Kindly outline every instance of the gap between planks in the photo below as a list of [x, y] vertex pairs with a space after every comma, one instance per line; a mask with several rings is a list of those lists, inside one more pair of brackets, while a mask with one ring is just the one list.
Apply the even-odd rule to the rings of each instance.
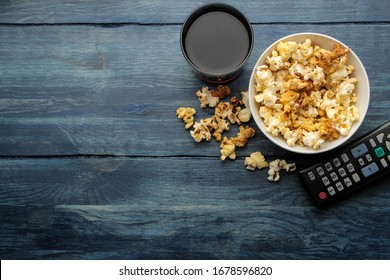
[[[47, 26], [86, 26], [108, 28], [116, 28], [135, 25], [146, 26], [179, 26], [183, 24], [183, 22], [162, 23], [146, 22], [120, 22], [112, 23], [98, 22], [94, 23], [86, 22], [65, 22], [61, 23], [0, 23], [0, 27], [24, 27]], [[293, 22], [281, 22], [251, 22], [251, 25], [344, 25], [348, 24], [359, 25], [385, 25], [390, 24], [390, 21], [367, 21], [363, 22], [355, 21], [324, 22], [316, 22], [312, 21], [304, 22], [299, 21]]]

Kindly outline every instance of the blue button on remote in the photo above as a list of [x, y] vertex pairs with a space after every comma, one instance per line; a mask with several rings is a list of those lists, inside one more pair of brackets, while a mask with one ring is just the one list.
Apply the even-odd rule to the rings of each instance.
[[366, 153], [367, 151], [368, 153], [368, 149], [367, 146], [363, 143], [357, 146], [352, 149], [351, 148], [351, 152], [353, 156], [353, 157], [357, 158], [362, 155]]
[[379, 169], [378, 165], [374, 162], [365, 167], [361, 170], [363, 175], [365, 176], [363, 177], [367, 177], [379, 171]]

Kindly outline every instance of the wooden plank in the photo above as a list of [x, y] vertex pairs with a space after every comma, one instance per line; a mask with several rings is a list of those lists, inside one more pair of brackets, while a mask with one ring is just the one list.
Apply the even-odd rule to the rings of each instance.
[[366, 207], [343, 208], [325, 213], [311, 211], [301, 207], [249, 207], [245, 209], [228, 206], [207, 206], [154, 208], [138, 206], [108, 206], [1, 206], [0, 252], [3, 259], [195, 259], [388, 259], [390, 246], [388, 208], [379, 209], [373, 213], [371, 209]]
[[[389, 188], [390, 178], [382, 178], [374, 188], [367, 188], [330, 208], [320, 210], [314, 206], [300, 184], [297, 173], [284, 173], [278, 183], [267, 183], [265, 171], [252, 172], [245, 170], [241, 160], [220, 163], [217, 159], [187, 158], [114, 158], [17, 159], [0, 161], [0, 254], [3, 259], [231, 259], [389, 259], [390, 245]], [[296, 164], [303, 164], [302, 160]]]
[[[195, 205], [239, 205], [255, 203], [260, 206], [299, 206], [313, 208], [313, 204], [303, 188], [297, 172], [289, 173], [282, 172], [280, 182], [270, 182], [266, 179], [268, 169], [253, 171], [246, 170], [243, 156], [233, 161], [221, 161], [215, 158], [193, 158], [189, 157], [163, 158], [144, 157], [140, 158], [114, 157], [77, 157], [75, 158], [5, 159], [0, 160], [0, 202], [5, 205], [99, 205], [112, 204], [137, 205], [174, 205], [178, 206]], [[367, 188], [363, 194], [358, 193], [342, 203], [342, 207], [351, 207], [356, 204], [363, 204], [368, 207], [376, 208], [389, 207], [390, 190], [387, 188], [390, 178], [385, 178], [379, 182], [375, 188]], [[284, 158], [289, 162], [295, 162], [299, 171], [308, 164], [306, 158]], [[269, 162], [276, 157], [265, 157]]]
[[[0, 155], [58, 155], [91, 154], [165, 156], [180, 155], [219, 156], [218, 142], [196, 144], [184, 129], [182, 121], [176, 118], [175, 111], [179, 106], [191, 106], [198, 109], [198, 118], [210, 116], [213, 110], [201, 110], [194, 92], [206, 84], [196, 78], [187, 65], [181, 53], [178, 40], [180, 26], [128, 26], [108, 29], [84, 26], [51, 26], [17, 27], [1, 26], [0, 31]], [[342, 40], [358, 54], [365, 65], [370, 79], [371, 89], [371, 102], [367, 118], [362, 127], [362, 133], [386, 121], [389, 105], [390, 88], [387, 82], [387, 66], [390, 62], [386, 47], [390, 44], [390, 29], [388, 25], [281, 25], [255, 26], [255, 44], [253, 53], [243, 74], [230, 85], [236, 95], [247, 88], [251, 70], [264, 49], [274, 41], [290, 33], [308, 31], [324, 33]], [[250, 150], [259, 149], [268, 155], [289, 155], [273, 145], [257, 130], [258, 134], [250, 144]]]
[[[214, 205], [223, 205], [230, 204], [232, 199], [239, 204], [258, 200], [261, 205], [283, 204], [290, 205], [298, 204], [307, 206], [312, 204], [302, 187], [286, 187], [287, 183], [293, 186], [298, 186], [300, 182], [297, 173], [290, 173], [282, 174], [282, 180], [277, 184], [267, 181], [267, 170], [253, 172], [246, 170], [243, 157], [239, 158], [234, 161], [221, 161], [216, 158], [183, 157], [163, 158], [144, 157], [140, 158], [114, 157], [76, 157], [74, 158], [22, 159], [0, 159], [0, 200], [2, 204], [15, 205], [70, 205], [74, 204], [87, 205], [122, 204], [128, 205], [145, 204], [178, 205], [176, 206], [209, 204]], [[301, 160], [296, 163], [300, 168], [304, 165]], [[275, 159], [269, 156], [268, 160]], [[382, 205], [378, 200], [377, 205]], [[284, 192], [284, 195], [277, 195]]]
[[[163, 1], [150, 0], [136, 1], [118, 0], [113, 3], [109, 1], [97, 1], [93, 0], [81, 1], [64, 1], [36, 0], [34, 1], [7, 1], [1, 4], [0, 17], [0, 23], [22, 24], [39, 23], [112, 23], [116, 24], [127, 23], [137, 23], [148, 24], [153, 23], [162, 24], [181, 23], [192, 10], [210, 1], [185, 1], [171, 0]], [[241, 2], [226, 0], [225, 3], [230, 4], [242, 10], [253, 23], [292, 22], [328, 23], [333, 22], [368, 22], [389, 21], [390, 4], [388, 1], [374, 0], [341, 1], [333, 0], [312, 1], [306, 0], [289, 2], [287, 6], [283, 0], [265, 0], [260, 3], [254, 0]]]

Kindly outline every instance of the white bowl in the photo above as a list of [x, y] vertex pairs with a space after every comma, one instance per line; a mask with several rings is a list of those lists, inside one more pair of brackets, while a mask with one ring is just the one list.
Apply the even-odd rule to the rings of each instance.
[[360, 119], [358, 122], [353, 123], [349, 133], [347, 136], [340, 135], [338, 139], [328, 142], [323, 143], [319, 149], [315, 149], [298, 145], [293, 146], [289, 146], [283, 136], [274, 136], [270, 133], [266, 131], [266, 127], [259, 114], [259, 109], [260, 105], [255, 100], [254, 76], [256, 72], [256, 67], [267, 63], [265, 61], [267, 56], [271, 56], [272, 51], [276, 49], [277, 44], [281, 41], [285, 42], [287, 41], [304, 42], [307, 38], [311, 39], [313, 45], [317, 45], [328, 50], [332, 50], [334, 43], [340, 43], [342, 46], [347, 47], [345, 44], [331, 37], [322, 34], [314, 33], [298, 33], [287, 36], [276, 41], [265, 50], [258, 60], [252, 72], [249, 84], [249, 101], [252, 115], [257, 125], [264, 135], [265, 135], [275, 144], [287, 150], [298, 153], [305, 154], [314, 154], [329, 151], [345, 143], [358, 130], [364, 119], [368, 108], [370, 95], [370, 89], [368, 77], [365, 69], [362, 63], [356, 54], [351, 49], [348, 54], [348, 65], [353, 65], [355, 69], [349, 76], [358, 78], [358, 83], [356, 84], [355, 93], [357, 94], [358, 100], [355, 105], [359, 109]]

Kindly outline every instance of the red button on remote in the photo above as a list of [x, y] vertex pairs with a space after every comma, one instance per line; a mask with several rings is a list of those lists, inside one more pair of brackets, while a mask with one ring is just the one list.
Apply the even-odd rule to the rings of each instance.
[[319, 198], [323, 200], [325, 199], [327, 195], [326, 194], [325, 192], [320, 192], [319, 194]]

